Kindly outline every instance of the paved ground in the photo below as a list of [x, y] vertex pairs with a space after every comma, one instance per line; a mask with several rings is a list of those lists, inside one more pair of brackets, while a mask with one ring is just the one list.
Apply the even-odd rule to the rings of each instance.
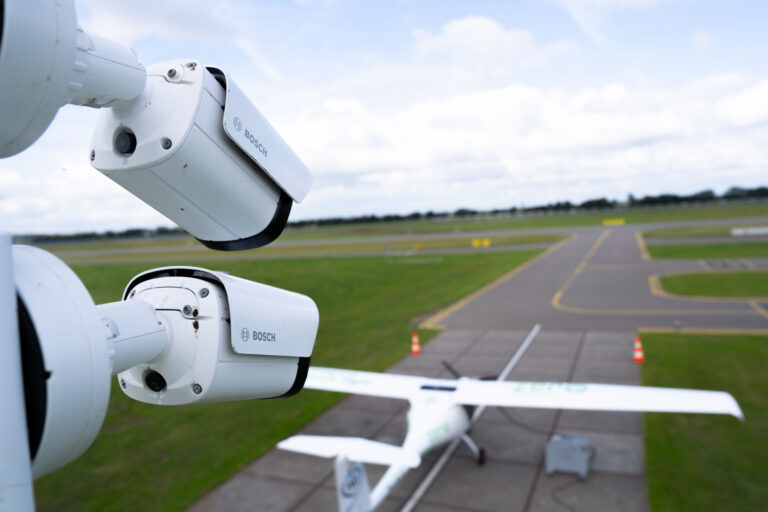
[[[697, 329], [751, 329], [768, 331], [768, 304], [760, 301], [694, 301], [655, 295], [648, 277], [669, 272], [706, 269], [700, 262], [648, 260], [635, 232], [656, 226], [625, 226], [612, 228], [581, 228], [570, 231], [576, 235], [478, 297], [425, 322], [447, 328], [426, 346], [422, 355], [408, 357], [393, 367], [392, 372], [447, 377], [440, 362], [445, 358], [464, 374], [480, 376], [497, 373], [534, 323], [542, 323], [543, 330], [510, 377], [515, 380], [560, 380], [639, 384], [638, 367], [631, 362], [632, 343], [637, 327]], [[473, 438], [488, 451], [488, 464], [480, 468], [462, 446], [417, 509], [425, 511], [568, 511], [555, 500], [559, 499], [578, 511], [647, 510], [642, 419], [640, 414], [521, 410], [506, 410], [514, 420], [527, 424], [527, 429], [514, 424], [497, 409], [489, 409], [474, 430]], [[294, 511], [336, 510], [331, 461], [273, 450], [194, 505], [190, 512], [255, 510]], [[401, 443], [405, 433], [406, 402], [355, 396], [346, 399], [307, 427], [304, 433], [361, 436], [391, 443]], [[592, 475], [583, 483], [568, 475], [546, 476], [542, 470], [544, 444], [552, 431], [587, 437], [597, 449]], [[398, 485], [380, 510], [397, 510], [438, 455], [433, 453]], [[369, 478], [373, 484], [384, 470], [369, 465]], [[767, 260], [744, 260], [754, 268], [768, 268]]]
[[[536, 262], [502, 285], [491, 290], [480, 299], [471, 302], [447, 318], [440, 318], [432, 323], [449, 327], [486, 329], [513, 328], [540, 323], [547, 329], [582, 330], [622, 330], [633, 331], [640, 327], [673, 328], [768, 329], [768, 303], [757, 301], [707, 301], [672, 298], [653, 294], [649, 282], [650, 276], [676, 272], [710, 270], [720, 265], [712, 260], [708, 269], [706, 260], [649, 260], [635, 234], [648, 227], [623, 226], [615, 228], [585, 228], [574, 231], [575, 237]], [[768, 268], [768, 259], [740, 259], [744, 268]]]

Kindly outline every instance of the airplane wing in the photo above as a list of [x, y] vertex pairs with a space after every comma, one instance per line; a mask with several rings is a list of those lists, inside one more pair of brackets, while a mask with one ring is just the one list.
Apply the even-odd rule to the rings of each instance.
[[418, 467], [422, 461], [419, 454], [401, 447], [357, 437], [320, 436], [310, 435], [295, 435], [276, 444], [280, 449], [313, 455], [326, 458], [341, 456], [352, 461], [392, 466], [392, 465], [403, 466], [411, 468]]
[[649, 412], [664, 412], [729, 414], [743, 420], [743, 413], [734, 398], [727, 392], [639, 386], [579, 383], [495, 381], [481, 381], [463, 378], [455, 382], [454, 400], [458, 403], [472, 405], [559, 409]]
[[743, 413], [734, 398], [727, 392], [639, 386], [580, 383], [549, 382], [485, 381], [468, 378], [455, 380], [317, 367], [311, 367], [304, 388], [410, 400], [422, 393], [444, 393], [457, 403], [468, 405], [532, 408], [616, 411], [729, 414], [743, 420]]
[[416, 395], [424, 384], [431, 381], [446, 382], [454, 382], [441, 379], [431, 379], [413, 376], [318, 367], [310, 367], [304, 388], [367, 395], [407, 400]]

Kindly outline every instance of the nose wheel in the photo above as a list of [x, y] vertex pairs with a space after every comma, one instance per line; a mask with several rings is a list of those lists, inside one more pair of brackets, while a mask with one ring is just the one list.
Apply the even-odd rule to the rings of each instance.
[[471, 438], [468, 434], [464, 433], [461, 437], [461, 439], [467, 447], [468, 447], [475, 457], [477, 464], [481, 466], [485, 464], [486, 460], [486, 453], [483, 448], [479, 448], [475, 442]]

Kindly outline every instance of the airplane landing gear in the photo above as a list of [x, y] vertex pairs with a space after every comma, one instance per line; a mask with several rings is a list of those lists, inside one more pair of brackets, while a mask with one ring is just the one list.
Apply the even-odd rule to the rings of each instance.
[[471, 451], [475, 457], [477, 464], [481, 466], [485, 464], [486, 460], [486, 453], [483, 448], [479, 448], [475, 442], [466, 433], [461, 435], [461, 439], [465, 444]]

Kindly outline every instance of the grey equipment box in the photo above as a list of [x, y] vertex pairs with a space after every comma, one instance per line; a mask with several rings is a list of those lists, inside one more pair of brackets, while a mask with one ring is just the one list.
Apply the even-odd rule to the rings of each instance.
[[591, 461], [594, 455], [594, 450], [587, 439], [558, 434], [554, 434], [547, 443], [545, 451], [545, 469], [547, 474], [550, 475], [556, 471], [570, 473], [577, 473], [581, 479], [585, 479], [589, 472]]

